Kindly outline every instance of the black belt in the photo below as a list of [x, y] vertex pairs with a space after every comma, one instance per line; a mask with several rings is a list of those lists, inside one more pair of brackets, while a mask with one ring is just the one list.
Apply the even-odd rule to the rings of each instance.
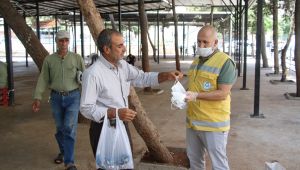
[[77, 87], [76, 89], [69, 91], [57, 91], [52, 89], [52, 92], [56, 94], [58, 94], [62, 96], [67, 96], [74, 92], [78, 91], [79, 90]]

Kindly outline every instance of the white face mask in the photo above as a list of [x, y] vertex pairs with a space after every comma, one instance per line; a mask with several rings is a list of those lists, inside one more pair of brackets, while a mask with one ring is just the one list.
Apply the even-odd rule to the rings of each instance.
[[202, 57], [207, 57], [211, 55], [214, 51], [213, 47], [204, 48], [198, 47], [197, 46], [196, 55], [198, 55]]
[[172, 87], [171, 90], [172, 90], [171, 95], [172, 93], [171, 102], [171, 109], [184, 109], [186, 106], [185, 98], [186, 96], [186, 91], [182, 85], [178, 80]]

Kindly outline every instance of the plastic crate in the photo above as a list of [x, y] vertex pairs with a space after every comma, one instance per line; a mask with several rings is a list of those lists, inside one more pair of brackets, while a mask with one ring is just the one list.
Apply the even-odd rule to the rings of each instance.
[[7, 88], [0, 88], [0, 105], [7, 106], [8, 106], [9, 101], [8, 90]]

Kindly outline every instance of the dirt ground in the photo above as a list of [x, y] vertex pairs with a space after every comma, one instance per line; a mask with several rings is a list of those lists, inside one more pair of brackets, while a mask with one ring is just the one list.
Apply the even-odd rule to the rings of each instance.
[[[280, 79], [280, 77], [268, 77], [264, 74], [272, 71], [272, 69], [262, 69], [261, 73], [260, 100], [260, 113], [264, 114], [266, 118], [262, 119], [258, 118], [250, 118], [250, 114], [253, 114], [254, 88], [254, 63], [253, 59], [249, 59], [247, 79], [247, 86], [250, 90], [241, 90], [243, 77], [239, 77], [235, 85], [232, 90], [232, 104], [231, 127], [228, 143], [228, 154], [231, 170], [264, 170], [266, 161], [276, 160], [288, 170], [300, 170], [300, 104], [300, 100], [286, 100], [283, 94], [286, 92], [296, 92], [296, 85], [272, 85], [268, 82], [273, 79]], [[6, 107], [0, 106], [0, 170], [63, 170], [63, 165], [57, 165], [53, 163], [53, 158], [58, 154], [58, 148], [54, 138], [55, 128], [49, 105], [47, 99], [48, 94], [44, 94], [41, 111], [38, 113], [31, 112], [32, 93], [36, 83], [38, 71], [34, 64], [30, 62], [30, 67], [26, 68], [24, 63], [14, 63], [15, 99], [15, 105], [12, 107]], [[137, 91], [149, 117], [159, 130], [161, 139], [166, 146], [170, 147], [185, 148], [185, 110], [171, 110], [170, 105], [170, 88], [174, 82], [162, 83], [160, 87], [165, 93], [152, 95], [144, 94], [139, 88]], [[88, 134], [89, 124], [79, 124], [77, 134], [77, 140], [75, 154], [76, 166], [81, 170], [91, 170], [95, 169], [95, 164], [89, 142]], [[130, 126], [132, 132], [134, 156], [137, 160], [146, 148], [143, 141], [136, 132], [132, 124]], [[175, 69], [175, 65], [174, 61], [166, 60], [161, 60], [159, 64], [151, 62], [151, 70], [156, 71], [164, 71]], [[186, 60], [181, 63], [182, 71], [186, 73], [186, 71], [192, 60]], [[187, 84], [187, 77], [180, 81], [185, 85]]]

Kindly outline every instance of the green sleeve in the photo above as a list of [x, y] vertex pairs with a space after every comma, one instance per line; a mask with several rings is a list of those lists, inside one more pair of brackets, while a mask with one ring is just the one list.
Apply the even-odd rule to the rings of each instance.
[[0, 88], [6, 87], [8, 86], [8, 82], [7, 77], [8, 77], [7, 68], [7, 64], [3, 62], [0, 61]]
[[236, 72], [235, 65], [231, 59], [228, 59], [224, 64], [221, 70], [217, 81], [219, 85], [220, 84], [234, 84], [235, 80], [236, 82], [236, 76], [237, 78]]
[[85, 66], [83, 58], [79, 55], [78, 55], [80, 62], [80, 70], [83, 71], [85, 70]]
[[38, 80], [34, 94], [34, 99], [38, 99], [40, 100], [42, 99], [42, 95], [43, 93], [50, 83], [50, 79], [49, 75], [50, 75], [49, 69], [49, 65], [46, 59], [45, 59], [43, 63], [42, 69], [40, 74]]

